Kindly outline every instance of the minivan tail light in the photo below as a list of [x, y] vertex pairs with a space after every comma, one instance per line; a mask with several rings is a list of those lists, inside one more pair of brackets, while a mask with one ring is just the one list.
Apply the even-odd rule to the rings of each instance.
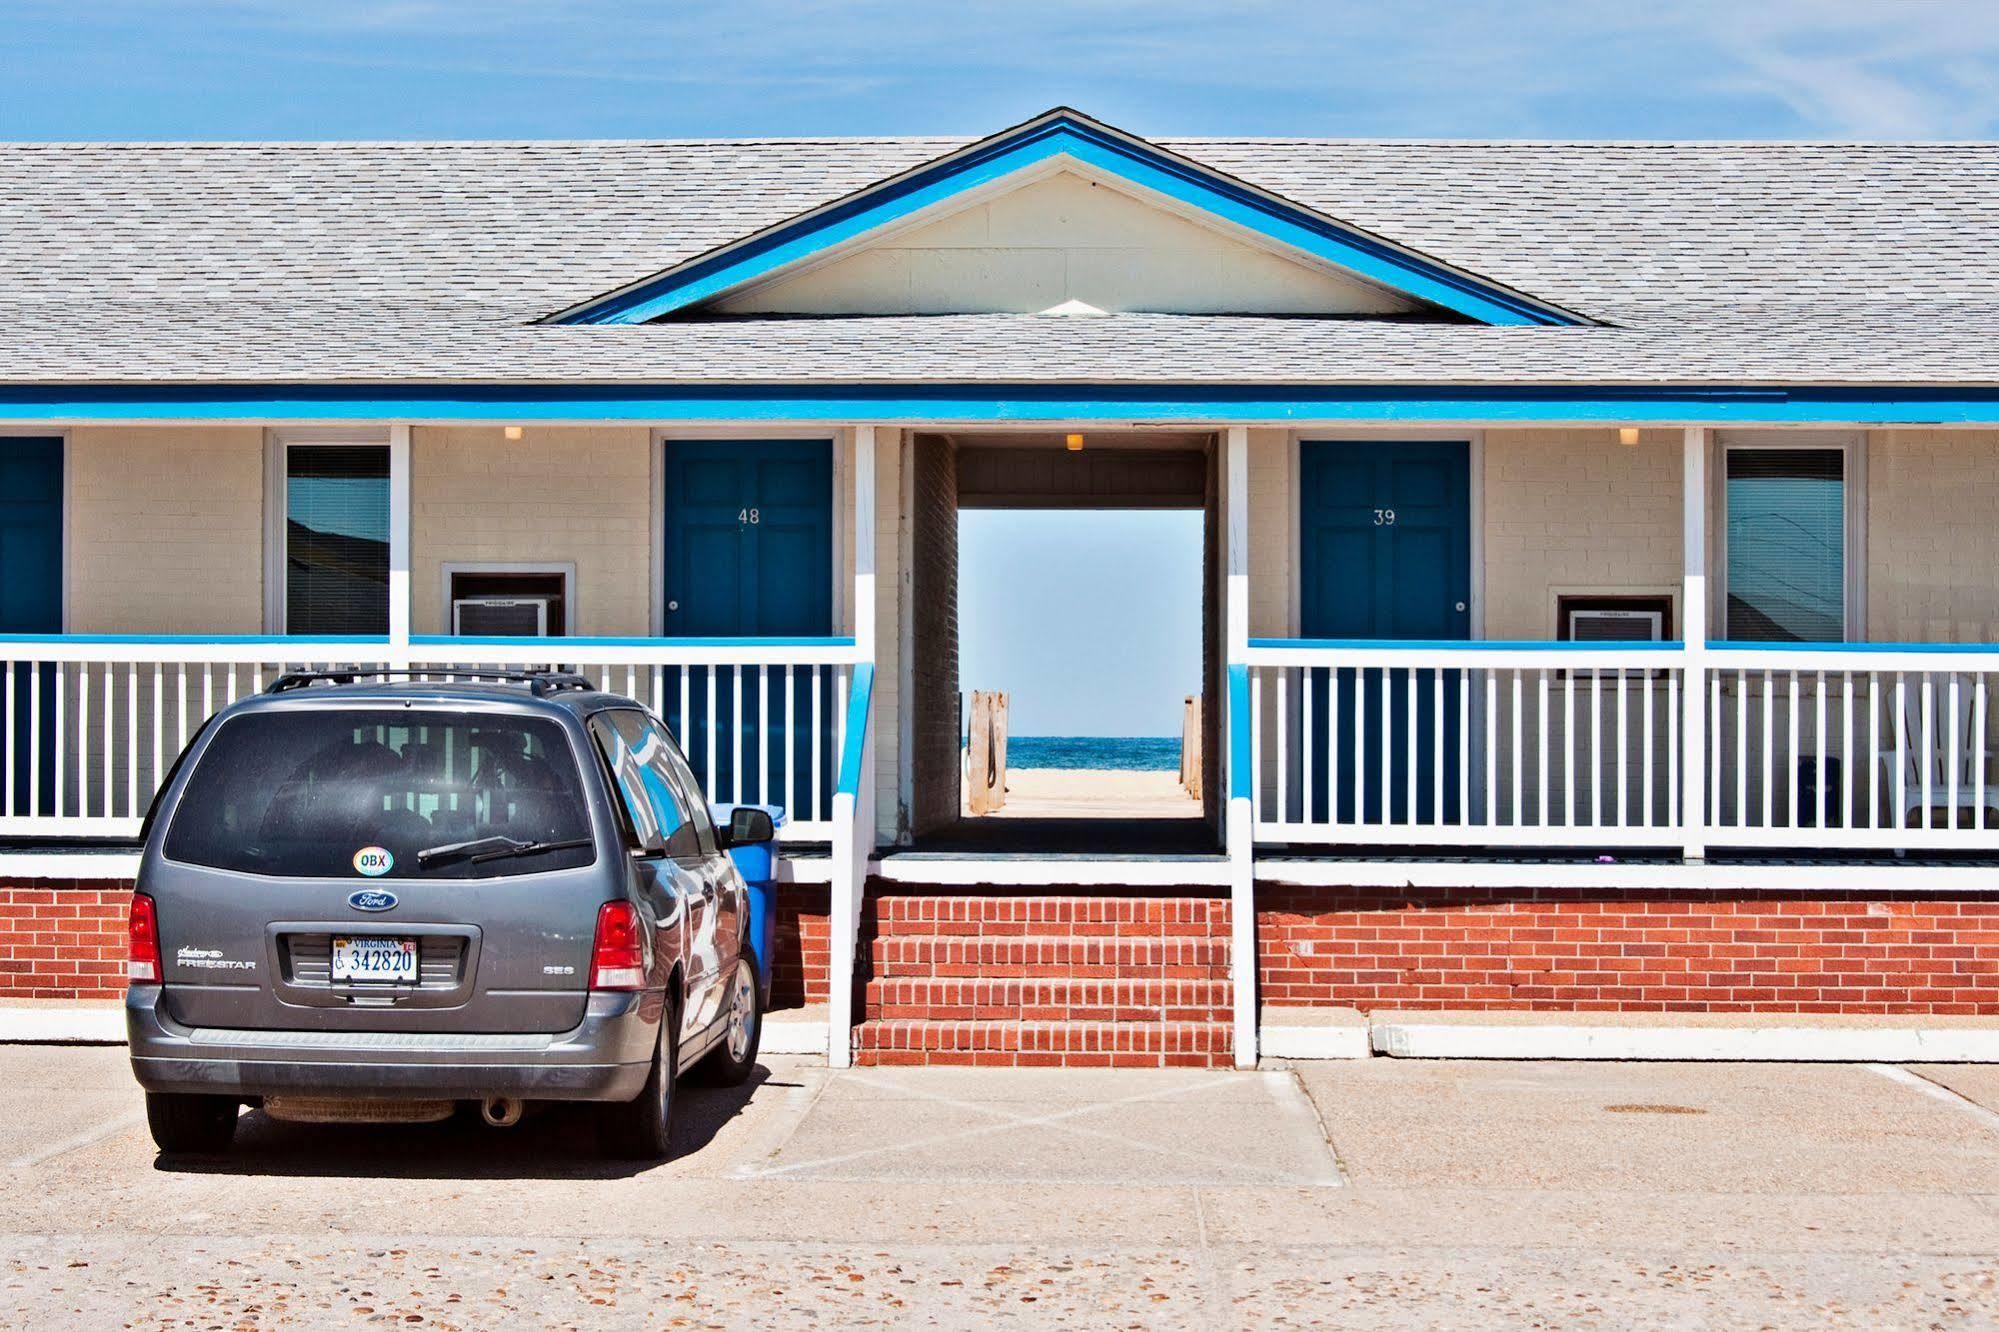
[[128, 984], [159, 984], [163, 977], [155, 901], [148, 894], [134, 892], [129, 914]]
[[636, 907], [629, 901], [620, 900], [603, 903], [598, 914], [592, 958], [590, 988], [600, 990], [637, 991], [645, 987], [645, 972], [640, 919]]

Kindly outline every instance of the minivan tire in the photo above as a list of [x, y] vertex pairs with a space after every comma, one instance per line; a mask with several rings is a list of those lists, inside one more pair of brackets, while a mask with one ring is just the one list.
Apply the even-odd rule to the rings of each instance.
[[[724, 1021], [726, 1025], [722, 1038], [700, 1068], [702, 1080], [713, 1085], [738, 1086], [745, 1082], [756, 1067], [764, 1015], [764, 1003], [754, 954], [746, 946], [740, 954], [725, 997]], [[742, 1018], [746, 1035], [737, 1037], [738, 1004], [746, 1006]]]
[[671, 1155], [672, 1124], [676, 1100], [680, 1016], [678, 1003], [669, 1000], [664, 1011], [653, 1063], [644, 1087], [632, 1101], [604, 1106], [599, 1111], [599, 1144], [604, 1155], [612, 1159], [657, 1162]]
[[220, 1154], [228, 1149], [235, 1135], [240, 1103], [233, 1097], [198, 1094], [147, 1092], [146, 1113], [151, 1136], [160, 1152], [172, 1154]]

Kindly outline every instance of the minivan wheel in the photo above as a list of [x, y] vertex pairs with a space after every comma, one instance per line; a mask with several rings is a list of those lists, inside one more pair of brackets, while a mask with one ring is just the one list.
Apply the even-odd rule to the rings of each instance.
[[648, 1079], [637, 1097], [628, 1103], [606, 1105], [600, 1109], [599, 1136], [603, 1154], [617, 1160], [661, 1161], [671, 1154], [672, 1121], [676, 1098], [676, 1078], [680, 1017], [677, 1004], [669, 1001], [662, 1018], [661, 1031]]
[[714, 1050], [703, 1062], [702, 1074], [705, 1081], [724, 1086], [736, 1086], [744, 1082], [755, 1068], [760, 1042], [763, 1013], [763, 1002], [753, 955], [745, 950], [739, 958], [724, 998], [725, 1031]]
[[236, 1131], [240, 1103], [233, 1097], [196, 1094], [147, 1092], [146, 1097], [147, 1119], [152, 1138], [160, 1151], [171, 1154], [218, 1154], [228, 1150]]

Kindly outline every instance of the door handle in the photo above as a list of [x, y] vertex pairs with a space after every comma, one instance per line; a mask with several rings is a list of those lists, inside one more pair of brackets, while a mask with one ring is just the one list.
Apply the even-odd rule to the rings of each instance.
[[669, 600], [666, 604], [666, 610], [669, 612], [676, 612], [679, 608], [679, 604], [677, 600]]

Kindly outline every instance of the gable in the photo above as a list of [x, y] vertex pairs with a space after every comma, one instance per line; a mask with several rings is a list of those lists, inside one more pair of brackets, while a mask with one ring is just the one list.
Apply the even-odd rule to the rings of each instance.
[[[632, 324], [703, 310], [769, 311], [771, 299], [805, 304], [798, 312], [898, 313], [912, 306], [956, 313], [1062, 307], [1082, 296], [1036, 305], [1048, 288], [1070, 289], [1069, 257], [1079, 251], [1126, 250], [1124, 257], [1083, 253], [1081, 285], [1130, 310], [1153, 307], [1243, 313], [1242, 302], [1304, 301], [1313, 313], [1440, 312], [1491, 325], [1575, 325], [1587, 320], [1069, 111], [1059, 109], [563, 311], [547, 322]], [[991, 229], [998, 214], [975, 206], [1066, 173], [1236, 241], [1326, 281], [1306, 281], [1204, 238], [1198, 245], [1184, 232], [1163, 244], [1095, 245], [1078, 241], [910, 246], [907, 233], [938, 228], [930, 239], [959, 232], [938, 225], [970, 212], [966, 225]], [[779, 284], [865, 252], [869, 256], [846, 273], [778, 292]], [[1025, 205], [1045, 203], [1078, 186], [1067, 182], [1025, 195]], [[1161, 256], [1195, 255], [1197, 272], [1174, 275]], [[935, 289], [910, 275], [939, 265], [951, 271]], [[1143, 236], [1162, 230], [1158, 219], [1125, 213]], [[983, 272], [976, 257], [937, 251], [988, 250]], [[1368, 287], [1406, 305], [1385, 310]], [[1115, 213], [1121, 205], [1096, 203], [1086, 213]], [[1213, 276], [1233, 270], [1233, 288]], [[1064, 276], [1051, 279], [1059, 256]]]
[[768, 282], [757, 284], [714, 302], [712, 310], [729, 314], [897, 315], [1050, 312], [1389, 316], [1419, 312], [1423, 304], [1324, 266], [1307, 265], [1073, 171], [1058, 171], [925, 223]]

